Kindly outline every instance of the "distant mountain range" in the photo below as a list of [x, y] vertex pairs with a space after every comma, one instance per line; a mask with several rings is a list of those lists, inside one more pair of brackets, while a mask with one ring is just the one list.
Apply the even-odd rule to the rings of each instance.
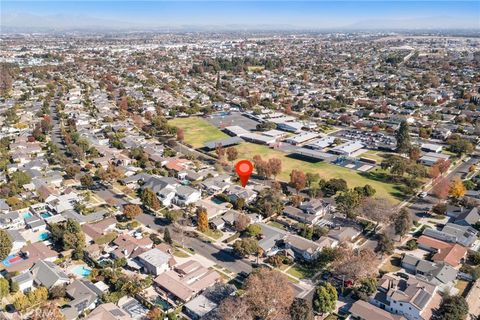
[[0, 26], [2, 33], [25, 32], [49, 32], [72, 31], [193, 31], [235, 31], [264, 30], [268, 31], [279, 30], [312, 30], [345, 31], [368, 30], [414, 30], [423, 29], [428, 30], [469, 29], [480, 30], [480, 23], [470, 23], [457, 18], [449, 17], [430, 17], [396, 20], [381, 19], [360, 21], [349, 25], [336, 27], [321, 26], [308, 26], [257, 24], [201, 25], [186, 25], [166, 26], [158, 24], [120, 21], [81, 15], [68, 15], [62, 14], [41, 16], [28, 13], [16, 12], [2, 12]]

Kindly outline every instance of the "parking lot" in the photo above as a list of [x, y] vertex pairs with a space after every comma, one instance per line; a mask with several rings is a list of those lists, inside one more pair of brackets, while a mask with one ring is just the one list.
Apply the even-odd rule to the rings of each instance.
[[211, 124], [219, 128], [223, 128], [229, 126], [239, 126], [247, 130], [255, 130], [258, 123], [255, 121], [244, 116], [239, 112], [232, 112], [228, 113], [222, 113], [217, 115], [213, 115], [206, 119]]

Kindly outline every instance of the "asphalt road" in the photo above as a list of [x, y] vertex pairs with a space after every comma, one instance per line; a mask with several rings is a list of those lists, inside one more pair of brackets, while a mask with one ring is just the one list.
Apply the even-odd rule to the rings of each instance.
[[[242, 259], [239, 259], [232, 254], [227, 249], [217, 247], [217, 246], [211, 243], [205, 242], [199, 239], [186, 236], [182, 237], [179, 233], [171, 232], [172, 237], [176, 242], [183, 243], [184, 246], [188, 248], [192, 248], [195, 252], [236, 273], [243, 272], [251, 273], [252, 267], [250, 263]], [[167, 225], [162, 219], [145, 213], [135, 218], [144, 225], [152, 229], [163, 233], [163, 231]]]
[[[414, 202], [408, 207], [413, 213], [419, 217], [423, 217], [424, 212], [431, 209], [439, 200], [430, 193], [424, 198], [416, 198]], [[447, 179], [450, 180], [457, 176], [464, 179], [471, 165], [478, 163], [480, 159], [475, 157], [471, 157], [467, 162], [463, 162], [446, 176]]]
[[52, 128], [50, 136], [52, 141], [52, 142], [56, 144], [62, 152], [66, 151], [65, 145], [64, 145], [60, 131], [60, 120], [57, 113], [54, 105], [51, 105], [50, 108], [51, 112]]

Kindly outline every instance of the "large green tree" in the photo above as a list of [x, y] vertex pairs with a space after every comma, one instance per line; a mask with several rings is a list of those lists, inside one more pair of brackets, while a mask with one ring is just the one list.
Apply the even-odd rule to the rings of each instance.
[[316, 311], [320, 313], [328, 313], [334, 311], [336, 307], [336, 302], [338, 298], [337, 292], [335, 288], [329, 283], [327, 282], [317, 287], [313, 301], [313, 306]]
[[12, 248], [12, 242], [8, 234], [5, 230], [1, 230], [0, 228], [0, 260], [2, 260], [6, 258], [9, 254]]
[[404, 120], [400, 124], [399, 128], [396, 134], [397, 146], [397, 152], [401, 154], [408, 154], [411, 148], [411, 141], [409, 131], [409, 127], [408, 123]]
[[311, 304], [305, 300], [300, 298], [295, 298], [290, 308], [290, 314], [291, 320], [313, 320], [313, 312]]
[[469, 308], [465, 298], [459, 295], [453, 296], [446, 295], [443, 299], [437, 313], [437, 319], [442, 320], [464, 320], [468, 314]]

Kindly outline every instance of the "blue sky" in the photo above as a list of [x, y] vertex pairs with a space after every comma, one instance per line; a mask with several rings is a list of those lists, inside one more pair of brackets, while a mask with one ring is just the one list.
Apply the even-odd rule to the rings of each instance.
[[208, 25], [230, 25], [234, 24], [247, 25], [289, 25], [301, 27], [323, 28], [348, 26], [360, 22], [376, 20], [408, 20], [413, 24], [422, 19], [433, 19], [435, 23], [441, 25], [440, 19], [450, 20], [449, 25], [457, 23], [461, 26], [468, 25], [480, 28], [480, 1], [323, 1], [160, 1], [49, 1], [2, 1], [1, 6], [2, 15], [14, 13], [25, 13], [42, 16], [56, 15], [75, 16], [85, 16], [153, 26]]

